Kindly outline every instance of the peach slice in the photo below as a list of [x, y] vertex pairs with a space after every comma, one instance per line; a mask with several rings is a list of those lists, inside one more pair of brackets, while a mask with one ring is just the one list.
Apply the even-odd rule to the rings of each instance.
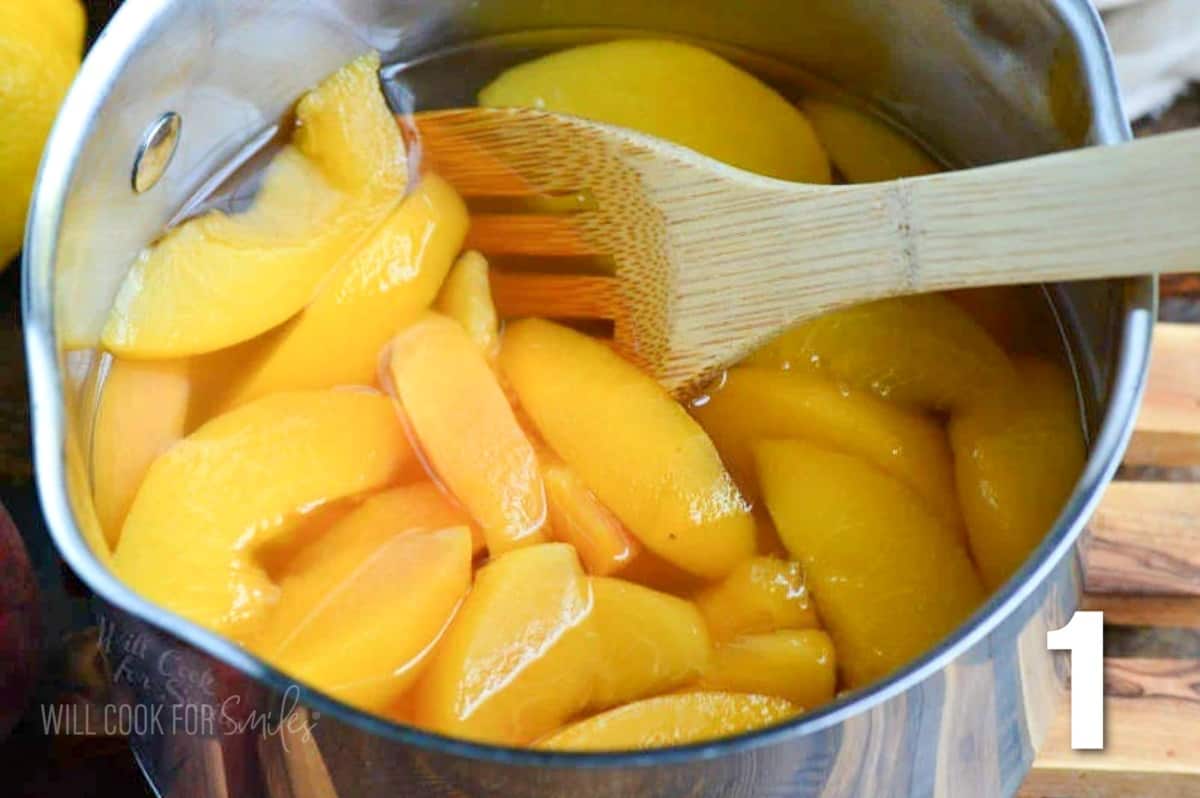
[[693, 743], [734, 735], [776, 724], [796, 714], [800, 709], [783, 698], [749, 694], [717, 692], [693, 692], [655, 697], [623, 706], [576, 723], [540, 741], [537, 748], [566, 751], [609, 751], [638, 750]]
[[756, 529], [748, 507], [722, 464], [711, 441], [697, 423], [653, 380], [602, 343], [558, 324], [529, 318], [510, 325], [502, 337], [501, 366], [524, 410], [548, 445], [645, 546], [677, 566], [701, 576], [718, 579], [754, 552]]
[[349, 704], [368, 711], [385, 711], [415, 681], [433, 646], [446, 627], [471, 583], [471, 538], [465, 526], [421, 534], [397, 533], [361, 558], [342, 557], [337, 568], [306, 569], [280, 581], [278, 607], [266, 622], [263, 635], [250, 646], [283, 670]]
[[415, 459], [391, 400], [368, 392], [314, 391], [273, 395], [216, 418], [174, 445], [151, 465], [128, 513], [115, 554], [116, 571], [141, 595], [202, 625], [240, 639], [252, 634], [278, 593], [254, 558], [255, 547], [287, 533], [304, 509], [386, 485]]
[[[431, 482], [424, 481], [387, 490], [374, 494], [335, 521], [305, 545], [296, 548], [281, 569], [282, 577], [296, 583], [311, 579], [318, 583], [336, 582], [336, 574], [343, 573], [353, 564], [361, 561], [397, 534], [470, 526], [470, 516]], [[483, 549], [482, 534], [472, 529], [472, 554]]]
[[1068, 372], [1053, 363], [1024, 357], [1016, 362], [1020, 380], [1013, 394], [999, 395], [950, 421], [950, 437], [955, 453], [959, 490], [968, 531], [971, 551], [988, 587], [995, 590], [1009, 578], [1047, 534], [1070, 495], [1084, 467], [1086, 452], [1076, 391]]
[[552, 535], [557, 539], [573, 545], [589, 574], [597, 576], [610, 576], [629, 564], [639, 553], [640, 545], [615, 515], [588, 490], [570, 468], [561, 462], [547, 462], [541, 472], [545, 486]]
[[846, 388], [819, 374], [797, 369], [786, 373], [764, 368], [737, 368], [729, 371], [723, 383], [710, 394], [708, 401], [691, 411], [712, 438], [743, 493], [753, 501], [759, 494], [752, 451], [753, 442], [767, 438], [802, 439], [859, 456], [908, 484], [928, 502], [930, 508], [949, 523], [962, 526], [954, 480], [954, 464], [943, 428], [925, 415], [892, 405], [866, 392]]
[[852, 688], [860, 687], [891, 672], [927, 650], [964, 620], [984, 599], [983, 586], [955, 530], [938, 520], [914, 492], [887, 474], [854, 457], [797, 441], [764, 441], [755, 448], [764, 497], [786, 547], [805, 564], [808, 586], [816, 601], [820, 616], [835, 642], [845, 683]]
[[226, 373], [229, 386], [221, 406], [229, 408], [278, 391], [374, 383], [380, 351], [399, 328], [416, 319], [433, 301], [463, 241], [468, 221], [465, 205], [449, 185], [435, 175], [428, 175], [352, 256], [343, 259], [322, 284], [313, 302], [285, 326], [229, 351], [215, 354], [204, 366]]
[[596, 663], [596, 674], [588, 707], [602, 709], [674, 689], [698, 677], [708, 665], [710, 642], [703, 618], [692, 602], [619, 579], [596, 577], [591, 580], [595, 606], [587, 625], [589, 634], [584, 655]]
[[941, 171], [939, 165], [916, 144], [881, 120], [865, 112], [840, 104], [814, 98], [805, 98], [801, 104], [801, 108], [814, 127], [821, 142], [837, 170], [851, 183], [883, 182], [899, 178], [932, 174]]
[[183, 437], [190, 391], [187, 362], [179, 360], [165, 361], [135, 361], [112, 359], [99, 399], [92, 436], [92, 469], [95, 509], [109, 544], [115, 547], [126, 515], [145, 474], [152, 462], [172, 444]]
[[801, 629], [819, 626], [816, 611], [811, 602], [801, 563], [761, 556], [742, 563], [721, 582], [704, 589], [696, 595], [695, 602], [706, 621], [710, 633], [716, 642], [724, 642], [738, 636], [787, 629]]
[[389, 366], [392, 383], [417, 440], [436, 473], [482, 528], [489, 552], [495, 556], [522, 545], [541, 542], [545, 539], [546, 506], [544, 489], [534, 448], [518, 423], [493, 371], [466, 332], [454, 320], [429, 312], [394, 338]]
[[214, 351], [252, 338], [293, 316], [311, 300], [321, 279], [395, 207], [405, 189], [406, 169], [402, 136], [383, 98], [377, 75], [379, 57], [373, 53], [349, 64], [315, 89], [298, 105], [296, 143], [284, 149], [268, 167], [261, 190], [250, 211], [230, 216], [215, 209], [179, 225], [137, 259], [123, 281], [101, 336], [105, 347], [116, 354], [140, 359], [177, 357]]
[[833, 700], [836, 684], [835, 654], [833, 642], [825, 631], [813, 629], [783, 630], [761, 635], [748, 635], [720, 644], [715, 648], [711, 666], [698, 684], [705, 689], [778, 696], [809, 710]]
[[830, 165], [813, 129], [803, 113], [760, 80], [705, 49], [675, 41], [640, 39], [627, 39], [564, 50], [508, 69], [479, 94], [479, 105], [531, 107], [588, 118], [636, 130], [671, 141], [734, 166], [778, 178], [813, 183], [830, 183]]
[[896, 402], [940, 410], [960, 411], [990, 394], [1007, 389], [1016, 378], [1011, 361], [984, 329], [954, 302], [939, 294], [924, 294], [877, 301], [830, 313], [799, 325], [749, 357], [748, 365], [798, 369], [818, 369], [833, 377]]
[[484, 354], [490, 363], [495, 363], [499, 353], [499, 322], [490, 287], [488, 262], [479, 252], [469, 251], [461, 256], [447, 277], [435, 304], [436, 310], [458, 321]]
[[449, 735], [484, 742], [512, 745], [527, 743], [555, 729], [582, 709], [588, 701], [595, 666], [581, 642], [593, 605], [590, 584], [570, 546], [559, 542], [521, 548], [496, 558], [477, 572], [475, 584], [437, 648], [419, 683], [414, 688], [415, 719], [418, 725]]

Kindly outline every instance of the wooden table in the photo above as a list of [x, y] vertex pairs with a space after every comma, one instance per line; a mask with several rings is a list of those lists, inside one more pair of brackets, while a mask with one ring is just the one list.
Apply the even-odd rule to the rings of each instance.
[[[1106, 670], [1108, 750], [1101, 755], [1070, 752], [1066, 707], [1062, 708], [1036, 765], [1021, 793], [1024, 798], [1188, 798], [1200, 797], [1200, 483], [1200, 342], [1200, 274], [1164, 280], [1163, 325], [1158, 328], [1149, 394], [1119, 480], [1111, 486], [1089, 530], [1086, 546], [1086, 607], [1106, 611]], [[70, 678], [61, 643], [88, 618], [86, 592], [60, 564], [46, 535], [31, 478], [29, 420], [20, 322], [19, 271], [15, 266], [0, 276], [0, 497], [28, 540], [46, 594], [47, 634], [52, 650], [37, 702], [59, 700]], [[47, 738], [40, 733], [41, 719], [34, 711], [0, 749], [0, 782], [29, 798], [104, 795], [132, 798], [151, 795], [123, 741], [103, 738]], [[1158, 120], [1138, 127], [1139, 136], [1200, 125], [1200, 88]], [[119, 5], [121, 0], [91, 0], [93, 30]]]

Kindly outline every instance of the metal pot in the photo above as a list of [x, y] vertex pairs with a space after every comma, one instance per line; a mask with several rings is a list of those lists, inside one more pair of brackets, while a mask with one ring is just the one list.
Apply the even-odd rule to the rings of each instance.
[[[91, 52], [50, 139], [35, 196], [25, 255], [25, 320], [34, 418], [37, 477], [46, 516], [61, 554], [94, 591], [118, 700], [130, 713], [131, 746], [156, 789], [166, 796], [584, 795], [1009, 796], [1018, 789], [1063, 692], [1065, 664], [1046, 651], [1046, 632], [1068, 620], [1081, 594], [1075, 541], [1121, 457], [1142, 389], [1155, 304], [1155, 285], [1150, 279], [1051, 286], [1088, 408], [1091, 454], [1084, 474], [1050, 534], [1018, 575], [940, 646], [890, 678], [780, 727], [708, 744], [636, 754], [566, 755], [487, 747], [443, 738], [367, 716], [291, 682], [246, 651], [144, 600], [121, 583], [85, 542], [97, 530], [84, 463], [90, 383], [85, 377], [101, 319], [129, 262], [212, 173], [278, 117], [301, 91], [369, 46], [396, 64], [486, 36], [545, 29], [590, 29], [590, 35], [618, 35], [617, 28], [655, 31], [730, 45], [797, 65], [889, 111], [938, 151], [964, 164], [984, 163], [1086, 144], [1111, 144], [1129, 138], [1100, 22], [1086, 0], [747, 0], [575, 0], [144, 0], [125, 4]], [[168, 110], [180, 117], [178, 149], [158, 184], [137, 194], [130, 173], [141, 144], [149, 144], [139, 188], [154, 180], [172, 132], [144, 141], [145, 132]], [[445, 83], [466, 97], [476, 87], [456, 84], [453, 72]]]

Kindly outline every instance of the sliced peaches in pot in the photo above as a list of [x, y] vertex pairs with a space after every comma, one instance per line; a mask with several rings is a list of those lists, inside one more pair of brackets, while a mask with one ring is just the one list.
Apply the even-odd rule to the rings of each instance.
[[703, 619], [693, 604], [687, 600], [615, 578], [592, 578], [594, 608], [588, 623], [588, 654], [597, 664], [588, 707], [602, 709], [673, 689], [698, 677], [708, 666], [710, 643]]
[[699, 683], [702, 688], [743, 693], [754, 693], [782, 697], [807, 710], [813, 709], [832, 700], [837, 682], [834, 644], [828, 634], [820, 629], [784, 630], [764, 634], [743, 636], [717, 645], [713, 653], [712, 664]]
[[341, 258], [353, 250], [402, 198], [407, 176], [402, 136], [384, 100], [377, 76], [379, 57], [373, 54], [351, 63], [312, 91], [298, 106], [296, 141], [281, 152], [267, 168], [261, 190], [249, 211], [231, 215], [215, 209], [180, 224], [135, 260], [119, 291], [101, 337], [107, 350], [135, 358], [168, 358], [214, 351], [252, 338], [292, 317], [311, 300], [320, 281]]
[[153, 461], [184, 434], [191, 388], [186, 360], [150, 361], [112, 359], [99, 398], [92, 435], [92, 472], [96, 512], [110, 546], [115, 546], [125, 517], [147, 470]]
[[201, 361], [205, 367], [224, 370], [230, 387], [219, 403], [227, 409], [276, 391], [374, 383], [380, 351], [400, 327], [414, 320], [431, 305], [463, 240], [467, 224], [466, 208], [454, 190], [436, 175], [427, 175], [401, 205], [377, 228], [356, 252], [341, 261], [323, 282], [313, 302], [295, 318], [265, 336]]
[[703, 589], [696, 595], [695, 602], [704, 616], [713, 639], [719, 643], [741, 635], [788, 629], [812, 628], [819, 625], [815, 608], [806, 586], [803, 568], [800, 563], [761, 555], [741, 563], [721, 582]]
[[983, 327], [953, 301], [939, 294], [923, 294], [882, 300], [835, 311], [800, 324], [751, 355], [746, 364], [797, 370], [816, 369], [831, 377], [890, 400], [927, 409], [954, 411], [968, 408], [977, 401], [1010, 386], [1017, 378], [1010, 359]]
[[996, 589], [1012, 575], [1049, 531], [1071, 493], [1086, 461], [1086, 451], [1075, 387], [1067, 371], [1052, 363], [1032, 358], [1018, 359], [1019, 389], [997, 396], [950, 420], [950, 438], [955, 452], [958, 483], [972, 553], [989, 588]]
[[621, 570], [637, 557], [641, 547], [616, 516], [589, 491], [569, 467], [555, 459], [543, 464], [542, 475], [546, 490], [550, 522], [553, 536], [574, 546], [588, 573], [597, 576], [609, 576]]
[[486, 259], [478, 251], [468, 251], [460, 257], [445, 280], [435, 306], [438, 311], [458, 321], [485, 355], [489, 362], [494, 363], [499, 353], [499, 321], [490, 286], [489, 267]]
[[756, 530], [750, 511], [703, 429], [655, 381], [600, 342], [565, 327], [535, 318], [510, 324], [502, 338], [501, 369], [544, 441], [648, 549], [687, 571], [710, 578], [720, 577], [754, 553]]
[[954, 466], [945, 432], [933, 419], [922, 413], [891, 405], [866, 391], [848, 388], [822, 375], [805, 370], [779, 371], [766, 368], [732, 368], [721, 383], [712, 389], [707, 401], [693, 408], [693, 413], [711, 437], [744, 493], [754, 501], [759, 495], [752, 451], [754, 442], [765, 439], [802, 439], [861, 457], [906, 483], [924, 498], [936, 514], [958, 527], [961, 523], [954, 480]]
[[415, 720], [420, 725], [445, 734], [479, 741], [511, 745], [527, 743], [555, 729], [584, 708], [588, 700], [595, 662], [581, 643], [592, 608], [591, 586], [570, 546], [558, 542], [520, 548], [494, 559], [477, 572], [474, 586], [440, 643], [414, 690]]
[[412, 431], [437, 476], [470, 513], [482, 529], [490, 553], [495, 556], [520, 546], [545, 540], [546, 503], [544, 489], [534, 448], [519, 424], [493, 372], [480, 351], [459, 324], [437, 313], [428, 313], [398, 334], [391, 344], [388, 374]]
[[278, 604], [262, 635], [252, 640], [251, 647], [291, 675], [331, 693], [336, 698], [369, 711], [383, 711], [396, 701], [417, 677], [431, 650], [471, 585], [471, 535], [464, 526], [436, 531], [394, 535], [364, 557], [344, 561], [344, 567], [302, 571], [281, 580]]
[[984, 588], [957, 532], [934, 516], [914, 492], [887, 474], [854, 457], [798, 441], [764, 441], [755, 448], [764, 497], [788, 551], [805, 565], [807, 580], [823, 622], [835, 642], [845, 683], [854, 688], [879, 679], [929, 649], [960, 623], [984, 600]]
[[255, 559], [255, 548], [289, 532], [306, 509], [386, 485], [415, 460], [391, 399], [369, 392], [313, 391], [271, 395], [215, 419], [171, 447], [152, 464], [126, 518], [115, 553], [116, 572], [143, 596], [214, 630], [242, 639], [255, 631], [275, 599], [277, 590]]

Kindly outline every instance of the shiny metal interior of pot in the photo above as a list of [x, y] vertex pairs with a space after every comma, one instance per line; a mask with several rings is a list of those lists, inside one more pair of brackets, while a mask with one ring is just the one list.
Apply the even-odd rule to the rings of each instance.
[[[48, 146], [26, 247], [26, 310], [39, 484], [53, 534], [66, 559], [107, 604], [212, 659], [280, 688], [284, 679], [226, 641], [142, 601], [114, 578], [84, 542], [94, 521], [85, 459], [93, 385], [87, 378], [103, 318], [130, 261], [235, 154], [273, 125], [302, 91], [367, 47], [384, 53], [386, 79], [397, 79], [410, 64], [482, 39], [554, 32], [573, 40], [651, 31], [731, 47], [794, 66], [881, 109], [941, 155], [960, 165], [983, 164], [1088, 144], [1113, 144], [1128, 137], [1099, 23], [1086, 0], [752, 0], [578, 0], [549, 3], [539, 0], [149, 0], [124, 6], [91, 53]], [[871, 706], [891, 699], [947, 666], [1011, 616], [1028, 619], [1038, 605], [1021, 610], [1070, 550], [1088, 512], [1119, 461], [1143, 382], [1155, 298], [1152, 280], [1130, 280], [1056, 286], [1050, 288], [1080, 380], [1093, 450], [1088, 468], [1054, 532], [1027, 567], [958, 634], [903, 673], [784, 730], [780, 734], [823, 734]], [[158, 185], [137, 194], [130, 179], [135, 155], [149, 127], [169, 110], [181, 118], [178, 150]], [[346, 728], [473, 760], [490, 756], [485, 750], [391, 727], [311, 695], [311, 705], [333, 714]], [[444, 105], [467, 104], [478, 88], [462, 72], [446, 69], [427, 93]], [[563, 757], [499, 752], [495, 755], [524, 767], [562, 764]], [[740, 750], [735, 741], [684, 753], [694, 761]], [[657, 753], [608, 763], [632, 767], [679, 760]], [[767, 733], [754, 746], [779, 739]]]

